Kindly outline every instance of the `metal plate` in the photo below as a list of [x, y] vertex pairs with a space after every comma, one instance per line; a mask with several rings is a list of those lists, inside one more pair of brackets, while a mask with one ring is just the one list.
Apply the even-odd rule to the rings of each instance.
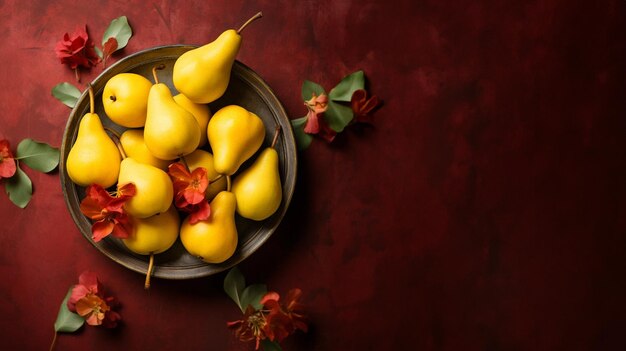
[[[154, 277], [169, 279], [187, 279], [208, 276], [230, 268], [245, 259], [259, 248], [275, 231], [282, 219], [291, 200], [296, 180], [296, 146], [289, 120], [281, 104], [269, 87], [254, 71], [236, 60], [232, 69], [230, 83], [223, 97], [208, 105], [214, 114], [221, 107], [232, 104], [239, 105], [255, 113], [263, 120], [266, 130], [266, 135], [264, 143], [260, 150], [270, 145], [277, 125], [281, 125], [281, 132], [275, 147], [278, 153], [280, 165], [279, 171], [283, 187], [283, 200], [278, 210], [269, 218], [260, 222], [244, 219], [236, 214], [236, 223], [239, 235], [239, 243], [236, 251], [231, 258], [220, 264], [208, 264], [188, 254], [179, 240], [167, 251], [155, 256]], [[85, 238], [102, 253], [114, 261], [136, 272], [146, 274], [148, 266], [148, 256], [137, 255], [128, 250], [119, 239], [110, 236], [96, 243], [91, 238], [91, 221], [80, 212], [79, 204], [84, 197], [84, 188], [74, 184], [68, 176], [65, 163], [71, 147], [76, 139], [80, 118], [89, 111], [89, 96], [86, 90], [80, 98], [71, 113], [65, 129], [61, 149], [60, 177], [66, 203], [74, 221]], [[163, 64], [167, 67], [158, 73], [159, 81], [168, 85], [174, 95], [177, 94], [172, 82], [172, 68], [176, 59], [185, 52], [194, 48], [194, 46], [173, 45], [151, 48], [126, 57], [108, 68], [92, 82], [95, 95], [95, 111], [100, 117], [104, 126], [121, 133], [126, 129], [113, 123], [106, 115], [103, 109], [101, 95], [107, 81], [117, 73], [130, 72], [140, 74], [153, 81], [151, 70], [155, 65]], [[240, 167], [240, 171], [246, 168], [256, 157], [260, 151]], [[204, 148], [210, 151], [208, 144]]]

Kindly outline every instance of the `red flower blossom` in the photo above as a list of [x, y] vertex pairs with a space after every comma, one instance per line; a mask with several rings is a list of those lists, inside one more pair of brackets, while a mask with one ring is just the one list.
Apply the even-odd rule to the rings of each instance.
[[136, 189], [134, 184], [131, 183], [118, 187], [116, 196], [112, 196], [101, 186], [97, 184], [92, 184], [86, 188], [86, 196], [82, 201], [80, 205], [81, 212], [89, 218], [95, 221], [92, 226], [92, 237], [95, 242], [99, 241], [110, 234], [119, 238], [127, 238], [132, 231], [132, 223], [128, 215], [123, 208], [126, 201], [135, 195]]
[[379, 101], [378, 97], [374, 95], [367, 99], [367, 91], [361, 89], [354, 91], [354, 92], [351, 98], [351, 105], [354, 115], [353, 123], [361, 122], [371, 124], [371, 112], [379, 105]]
[[0, 140], [0, 178], [10, 178], [15, 174], [16, 170], [16, 162], [12, 153], [10, 149], [10, 145], [8, 140]]
[[245, 342], [256, 341], [255, 350], [258, 350], [261, 340], [266, 339], [265, 330], [267, 322], [263, 311], [259, 310], [255, 310], [252, 306], [248, 306], [242, 319], [231, 322], [227, 322], [227, 327], [233, 330], [236, 337], [241, 341]]
[[280, 297], [278, 293], [274, 292], [268, 292], [260, 301], [263, 305], [265, 310], [269, 310], [267, 317], [267, 323], [265, 333], [271, 341], [276, 340], [280, 342], [289, 335], [299, 329], [306, 332], [308, 328], [306, 323], [306, 319], [302, 311], [302, 306], [298, 301], [302, 293], [300, 289], [291, 289], [288, 293], [284, 303], [282, 304], [279, 303]]
[[77, 28], [73, 34], [65, 33], [62, 40], [57, 43], [55, 47], [55, 52], [61, 63], [69, 66], [70, 68], [75, 70], [80, 67], [89, 68], [95, 66], [100, 60], [95, 50], [95, 46], [93, 42], [89, 37], [86, 28], [77, 27]]
[[114, 297], [105, 297], [102, 287], [94, 273], [86, 271], [79, 276], [79, 283], [73, 287], [72, 292], [67, 304], [69, 310], [77, 313], [84, 318], [88, 325], [102, 325], [108, 328], [112, 328], [116, 326], [121, 317], [118, 313], [111, 309], [118, 304]]
[[293, 289], [288, 293], [284, 303], [279, 302], [280, 298], [279, 294], [275, 292], [268, 292], [261, 298], [260, 302], [264, 307], [259, 310], [254, 310], [253, 306], [248, 306], [242, 319], [227, 323], [227, 327], [233, 330], [236, 337], [245, 342], [256, 340], [256, 349], [258, 349], [261, 340], [268, 339], [272, 341], [280, 342], [297, 330], [308, 331], [306, 319], [302, 311], [302, 307], [298, 300], [301, 295], [301, 289]]
[[185, 212], [190, 213], [190, 223], [194, 224], [201, 220], [207, 219], [210, 215], [210, 207], [205, 197], [205, 193], [209, 185], [209, 181], [207, 178], [207, 172], [205, 168], [201, 167], [196, 168], [192, 173], [184, 164], [177, 162], [172, 164], [168, 168], [168, 173], [173, 182], [175, 195], [174, 202], [176, 207]]
[[332, 142], [337, 133], [331, 129], [323, 118], [324, 113], [328, 107], [328, 96], [323, 93], [318, 96], [314, 94], [310, 100], [304, 102], [304, 104], [308, 109], [306, 122], [303, 131], [308, 134], [318, 135], [328, 142]]

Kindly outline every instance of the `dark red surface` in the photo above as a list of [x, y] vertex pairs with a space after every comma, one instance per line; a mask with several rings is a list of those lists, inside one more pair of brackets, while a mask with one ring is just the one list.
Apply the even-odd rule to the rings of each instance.
[[[59, 146], [69, 110], [49, 95], [54, 84], [75, 79], [72, 72], [58, 63], [52, 49], [64, 33], [86, 23], [97, 43], [111, 19], [126, 14], [135, 32], [127, 48], [113, 60], [152, 46], [178, 43], [203, 44], [262, 9], [265, 17], [246, 30], [239, 58], [266, 79], [293, 118], [305, 115], [298, 91], [304, 78], [316, 81], [329, 89], [345, 75], [362, 68], [369, 79], [371, 91], [386, 102], [375, 116], [375, 128], [355, 128], [343, 134], [330, 146], [318, 141], [301, 154], [297, 187], [293, 203], [277, 233], [258, 252], [239, 266], [250, 282], [265, 283], [282, 293], [295, 286], [302, 287], [312, 326], [310, 332], [289, 338], [285, 350], [624, 350], [626, 325], [626, 235], [626, 37], [624, 1], [584, 2], [560, 1], [297, 1], [273, 2], [207, 1], [111, 2], [96, 7], [92, 2], [0, 1], [0, 33], [4, 34], [0, 54], [0, 133], [15, 145], [27, 136]], [[14, 207], [3, 193], [0, 197], [0, 347], [4, 350], [44, 350], [49, 346], [60, 300], [82, 271], [92, 269], [122, 302], [123, 327], [112, 331], [91, 327], [59, 337], [56, 350], [246, 350], [225, 327], [225, 322], [239, 317], [238, 309], [221, 290], [223, 275], [191, 281], [154, 280], [151, 291], [143, 290], [143, 277], [116, 264], [99, 253], [79, 234], [66, 208], [57, 174], [45, 175], [26, 169], [35, 186], [34, 198], [25, 210]], [[101, 72], [98, 67], [82, 76], [85, 83]]]

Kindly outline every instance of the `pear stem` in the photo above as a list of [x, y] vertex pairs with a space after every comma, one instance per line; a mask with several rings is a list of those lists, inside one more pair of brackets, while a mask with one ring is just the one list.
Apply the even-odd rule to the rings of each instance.
[[280, 125], [277, 125], [275, 129], [275, 132], [272, 143], [271, 144], [271, 148], [274, 148], [276, 143], [277, 143], [278, 137], [281, 131], [281, 129]]
[[120, 138], [121, 138], [120, 134], [116, 131], [110, 128], [106, 127], [104, 127], [105, 131], [106, 131], [113, 135], [114, 138], [112, 138], [116, 147], [117, 147], [121, 157], [123, 159], [127, 158], [126, 152], [125, 151], [121, 143]]
[[231, 189], [231, 178], [228, 174], [226, 177], [227, 182], [227, 186], [226, 191], [230, 191]]
[[153, 67], [152, 72], [154, 78], [155, 84], [158, 84], [159, 82], [158, 77], [156, 71], [158, 70], [162, 70], [166, 67], [165, 66], [164, 64], [160, 64], [158, 65]]
[[88, 89], [90, 101], [90, 113], [93, 114], [94, 114], [95, 110], [94, 95], [92, 84], [88, 83]]
[[154, 262], [154, 253], [152, 253], [150, 254], [149, 265], [147, 270], [146, 277], [144, 287], [146, 290], [150, 288], [150, 279], [152, 274]]
[[221, 179], [224, 176], [221, 174], [216, 177], [210, 180], [209, 179], [209, 183], [213, 183]]
[[259, 12], [245, 22], [237, 31], [237, 34], [239, 34], [244, 30], [246, 26], [255, 20], [262, 17], [262, 12]]

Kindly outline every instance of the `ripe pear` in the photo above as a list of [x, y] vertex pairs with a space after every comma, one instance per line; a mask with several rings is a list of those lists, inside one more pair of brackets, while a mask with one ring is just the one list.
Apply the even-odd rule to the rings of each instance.
[[143, 219], [131, 217], [133, 228], [132, 234], [127, 238], [122, 240], [125, 246], [130, 250], [135, 253], [143, 255], [162, 253], [171, 247], [175, 242], [178, 237], [180, 225], [180, 220], [178, 212], [173, 205], [165, 212]]
[[125, 210], [132, 216], [139, 218], [146, 218], [167, 211], [171, 204], [173, 199], [173, 185], [171, 180], [167, 173], [162, 170], [150, 165], [140, 163], [132, 158], [128, 157], [121, 161], [118, 183], [118, 187], [130, 183], [134, 183], [136, 190], [136, 194], [127, 201], [124, 206]]
[[268, 147], [262, 151], [253, 164], [234, 179], [232, 187], [232, 192], [236, 195], [237, 211], [242, 217], [259, 221], [267, 218], [273, 214], [278, 208], [282, 200], [282, 189], [279, 171], [279, 159], [278, 154], [274, 148]]
[[199, 126], [201, 134], [199, 143], [198, 147], [204, 146], [207, 142], [207, 127], [211, 114], [210, 110], [208, 105], [204, 104], [198, 104], [188, 99], [185, 95], [181, 94], [176, 94], [173, 98], [175, 102], [193, 115], [197, 122]]
[[144, 141], [143, 130], [139, 129], [128, 129], [120, 136], [120, 142], [127, 156], [141, 163], [148, 164], [166, 171], [170, 163], [169, 161], [159, 159], [150, 152], [146, 146]]
[[[213, 161], [214, 159], [212, 154], [202, 149], [198, 149], [184, 157], [187, 164], [192, 173], [196, 168], [201, 167], [205, 168], [207, 172], [207, 179], [210, 180], [215, 179], [220, 175], [215, 170]], [[210, 201], [221, 191], [226, 190], [227, 184], [226, 177], [222, 177], [214, 182], [211, 182], [205, 193], [206, 199]]]
[[104, 109], [108, 117], [114, 122], [125, 127], [132, 128], [143, 127], [146, 120], [148, 95], [151, 88], [152, 84], [148, 79], [138, 74], [132, 73], [119, 73], [108, 80], [103, 90], [102, 99]]
[[184, 220], [181, 226], [180, 235], [181, 241], [186, 249], [190, 254], [198, 257], [208, 263], [219, 263], [223, 262], [232, 256], [237, 246], [238, 240], [238, 235], [234, 217], [236, 205], [236, 200], [233, 193], [226, 191], [222, 191], [210, 202], [211, 214], [209, 218], [198, 222], [194, 224], [189, 224], [189, 216]]
[[207, 132], [210, 145], [213, 152], [215, 169], [219, 174], [228, 175], [234, 174], [244, 162], [252, 156], [261, 146], [265, 137], [265, 128], [262, 120], [255, 114], [240, 106], [234, 105], [230, 105], [222, 108], [215, 113], [209, 122]]
[[229, 83], [232, 66], [239, 51], [242, 39], [240, 33], [249, 23], [263, 15], [259, 12], [249, 20], [238, 30], [230, 29], [225, 31], [212, 42], [186, 52], [176, 60], [173, 70], [173, 83], [177, 90], [196, 103], [205, 104], [216, 100], [224, 94]]
[[94, 183], [106, 188], [115, 184], [117, 180], [120, 169], [121, 156], [117, 147], [106, 132], [98, 115], [92, 112], [84, 115], [79, 124], [77, 138], [70, 151], [66, 162], [68, 175], [73, 182], [81, 186], [87, 186]]
[[147, 147], [153, 155], [160, 159], [167, 160], [172, 160], [192, 152], [198, 147], [201, 133], [198, 123], [193, 115], [175, 102], [168, 86], [162, 83], [157, 83], [152, 86], [148, 97], [147, 116], [144, 131], [144, 140]]

